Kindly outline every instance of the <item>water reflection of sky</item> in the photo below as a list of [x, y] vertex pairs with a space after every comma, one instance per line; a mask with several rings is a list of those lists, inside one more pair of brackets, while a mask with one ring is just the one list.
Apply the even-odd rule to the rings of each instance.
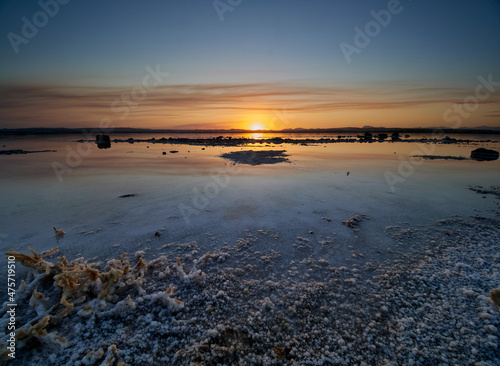
[[[7, 149], [40, 150], [54, 150], [58, 151], [23, 155], [2, 156], [0, 162], [2, 168], [1, 177], [6, 178], [19, 178], [34, 176], [54, 176], [54, 164], [60, 164], [74, 170], [66, 175], [72, 175], [78, 170], [78, 175], [87, 174], [100, 174], [113, 172], [182, 175], [203, 174], [208, 170], [231, 163], [219, 157], [223, 153], [245, 149], [273, 149], [286, 150], [293, 167], [304, 169], [333, 169], [342, 167], [347, 162], [353, 162], [370, 170], [375, 169], [384, 162], [398, 162], [413, 155], [470, 156], [470, 152], [479, 147], [499, 149], [498, 135], [487, 136], [494, 142], [483, 143], [443, 144], [396, 142], [391, 141], [366, 143], [315, 143], [305, 146], [297, 144], [279, 144], [262, 141], [238, 147], [220, 146], [178, 145], [180, 144], [142, 142], [138, 143], [111, 143], [111, 149], [98, 149], [94, 143], [78, 143], [82, 136], [47, 136], [2, 138], [0, 142]], [[260, 133], [254, 133], [246, 136], [256, 140], [276, 136]], [[281, 164], [273, 168], [270, 173], [288, 169], [287, 164]], [[141, 134], [132, 137], [142, 139], [154, 137], [160, 139], [163, 135], [153, 136]], [[462, 136], [451, 137], [479, 140], [479, 136]], [[127, 139], [132, 135], [124, 135], [111, 138]], [[463, 168], [467, 167], [471, 162], [459, 162]], [[498, 161], [488, 163], [498, 168]], [[426, 163], [439, 164], [443, 161], [433, 161]], [[300, 139], [306, 137], [299, 134]]]
[[[111, 245], [116, 240], [129, 240], [139, 233], [155, 231], [164, 226], [177, 233], [179, 240], [202, 240], [194, 234], [222, 227], [230, 227], [229, 232], [254, 226], [259, 229], [270, 226], [285, 230], [295, 221], [312, 220], [311, 213], [319, 209], [339, 221], [357, 212], [377, 217], [372, 230], [383, 233], [383, 227], [394, 224], [394, 220], [408, 220], [447, 217], [452, 214], [483, 207], [490, 209], [498, 199], [484, 199], [467, 189], [468, 185], [482, 185], [486, 187], [498, 184], [500, 162], [455, 161], [449, 160], [424, 161], [415, 166], [414, 173], [398, 184], [396, 192], [391, 192], [385, 176], [388, 171], [397, 175], [401, 165], [420, 150], [434, 148], [433, 155], [467, 155], [478, 146], [456, 145], [437, 145], [397, 142], [298, 144], [272, 144], [263, 141], [240, 147], [183, 145], [145, 142], [137, 143], [111, 143], [111, 149], [98, 149], [94, 143], [77, 143], [81, 136], [37, 136], [1, 140], [7, 149], [42, 150], [56, 148], [57, 152], [0, 156], [0, 177], [2, 181], [0, 223], [0, 234], [8, 235], [9, 242], [5, 241], [5, 251], [16, 246], [10, 243], [52, 245], [52, 226], [60, 226], [73, 235], [67, 237], [67, 243], [89, 245], [85, 238], [77, 235], [79, 231], [99, 227], [107, 228], [107, 236], [99, 239]], [[251, 150], [286, 150], [290, 162], [273, 165], [237, 166], [236, 175], [232, 162], [220, 157], [224, 152]], [[193, 199], [218, 176], [227, 178], [229, 173], [230, 181], [204, 208], [192, 220], [192, 226], [185, 226], [179, 205], [193, 205]], [[54, 164], [68, 168], [59, 181], [54, 168]], [[132, 199], [119, 199], [121, 194], [139, 193]], [[487, 143], [479, 146], [499, 149], [499, 143]], [[170, 216], [181, 218], [171, 223]], [[78, 151], [86, 153], [78, 157]]]

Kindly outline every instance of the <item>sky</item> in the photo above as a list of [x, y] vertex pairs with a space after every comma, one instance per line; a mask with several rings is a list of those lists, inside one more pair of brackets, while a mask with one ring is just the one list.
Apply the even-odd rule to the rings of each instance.
[[49, 127], [98, 127], [104, 125], [116, 127], [195, 129], [261, 129], [358, 127], [367, 126], [402, 127], [453, 127], [500, 126], [500, 0], [454, 1], [406, 0], [146, 0], [142, 1], [122, 0], [0, 0], [0, 128]]

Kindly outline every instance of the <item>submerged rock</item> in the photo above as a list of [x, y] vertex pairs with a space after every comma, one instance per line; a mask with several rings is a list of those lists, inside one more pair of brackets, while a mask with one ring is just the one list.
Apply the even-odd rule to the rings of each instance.
[[276, 164], [286, 162], [290, 162], [287, 157], [286, 150], [266, 150], [260, 151], [246, 150], [244, 151], [238, 151], [227, 153], [220, 155], [221, 158], [227, 159], [235, 163], [251, 165]]
[[410, 157], [418, 157], [422, 159], [429, 160], [436, 160], [440, 159], [445, 160], [467, 160], [469, 159], [465, 157], [455, 156], [448, 156], [430, 155], [415, 155]]
[[136, 193], [133, 193], [129, 194], [125, 194], [118, 197], [120, 198], [124, 198], [133, 197], [137, 195]]
[[13, 155], [28, 154], [32, 153], [49, 152], [57, 152], [57, 150], [47, 150], [31, 151], [27, 151], [19, 149], [15, 149], [17, 150], [0, 150], [0, 155]]
[[471, 152], [471, 158], [475, 160], [482, 161], [490, 161], [497, 160], [499, 157], [499, 152], [494, 150], [491, 150], [483, 148], [479, 148]]

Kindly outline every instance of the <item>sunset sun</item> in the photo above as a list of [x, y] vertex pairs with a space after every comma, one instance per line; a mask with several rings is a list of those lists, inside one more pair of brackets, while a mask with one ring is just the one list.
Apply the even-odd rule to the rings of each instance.
[[254, 123], [253, 125], [252, 123], [250, 130], [255, 131], [259, 130], [263, 130], [263, 126], [262, 125], [258, 123]]

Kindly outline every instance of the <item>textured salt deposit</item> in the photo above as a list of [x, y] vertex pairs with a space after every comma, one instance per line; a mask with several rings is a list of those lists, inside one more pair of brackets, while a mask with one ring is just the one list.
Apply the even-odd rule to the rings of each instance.
[[[498, 346], [499, 310], [489, 297], [490, 291], [500, 286], [499, 220], [475, 217], [465, 220], [457, 218], [439, 221], [427, 227], [398, 226], [386, 228], [386, 234], [394, 241], [393, 258], [379, 261], [353, 254], [353, 261], [349, 266], [335, 267], [326, 260], [303, 256], [291, 261], [278, 250], [254, 251], [258, 242], [273, 240], [272, 233], [257, 232], [210, 253], [199, 253], [195, 242], [168, 246], [165, 255], [147, 260], [147, 251], [92, 266], [82, 258], [71, 262], [55, 259], [55, 255], [39, 259], [46, 262], [26, 282], [24, 292], [18, 291], [19, 324], [32, 324], [23, 330], [31, 335], [19, 341], [18, 364], [57, 365], [209, 365], [216, 364], [237, 365], [260, 364], [295, 365], [308, 364], [377, 365], [497, 365], [500, 361]], [[65, 288], [60, 273], [64, 268], [75, 273], [76, 268], [87, 277], [78, 277], [76, 286]], [[312, 239], [298, 238], [296, 252], [305, 254], [308, 246], [321, 245]], [[60, 312], [71, 307], [59, 305], [65, 291], [72, 308], [62, 317]]]

